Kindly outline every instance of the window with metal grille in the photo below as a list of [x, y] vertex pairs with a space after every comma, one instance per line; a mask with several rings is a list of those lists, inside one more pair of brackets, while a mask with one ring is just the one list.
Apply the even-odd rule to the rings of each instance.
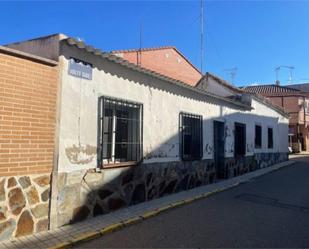
[[268, 148], [273, 148], [273, 129], [272, 128], [268, 128]]
[[255, 125], [255, 148], [261, 148], [262, 146], [262, 127], [259, 125]]
[[203, 146], [202, 122], [202, 117], [203, 116], [186, 113], [180, 113], [180, 121], [179, 119], [180, 127], [180, 152], [182, 160], [198, 160], [202, 158]]
[[234, 153], [235, 157], [241, 157], [245, 155], [246, 153], [246, 125], [241, 123], [235, 123], [234, 142]]
[[132, 102], [108, 97], [101, 97], [99, 100], [99, 135], [98, 142], [100, 146], [98, 158], [99, 165], [117, 166], [117, 164], [142, 161], [142, 118], [143, 108], [142, 104]]

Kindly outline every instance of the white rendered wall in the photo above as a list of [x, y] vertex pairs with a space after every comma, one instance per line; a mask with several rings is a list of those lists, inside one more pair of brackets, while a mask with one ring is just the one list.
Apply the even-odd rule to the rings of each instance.
[[[60, 129], [59, 172], [66, 172], [97, 167], [97, 160], [95, 151], [97, 146], [97, 130], [98, 100], [99, 96], [109, 96], [142, 103], [144, 111], [143, 120], [143, 148], [144, 163], [168, 161], [179, 161], [179, 112], [186, 112], [203, 115], [203, 159], [209, 159], [213, 158], [213, 119], [221, 120], [226, 122], [226, 157], [232, 157], [234, 142], [233, 134], [235, 121], [247, 124], [247, 156], [254, 153], [254, 126], [255, 122], [263, 124], [263, 148], [257, 152], [287, 152], [287, 141], [279, 141], [279, 137], [284, 138], [287, 134], [287, 119], [282, 117], [279, 113], [256, 101], [253, 101], [254, 111], [242, 111], [221, 101], [212, 101], [197, 93], [137, 72], [69, 46], [63, 46], [67, 58], [60, 56], [60, 65], [62, 65], [62, 96]], [[94, 64], [92, 81], [78, 78], [68, 75], [68, 57], [74, 57]], [[270, 150], [266, 148], [267, 144], [267, 135], [266, 126], [274, 127], [274, 148]]]

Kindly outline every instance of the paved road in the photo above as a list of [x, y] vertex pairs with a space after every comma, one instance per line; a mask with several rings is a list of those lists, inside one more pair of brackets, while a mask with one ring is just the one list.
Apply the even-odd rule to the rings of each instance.
[[120, 248], [171, 247], [175, 248], [188, 247], [259, 247], [309, 247], [309, 158], [300, 158], [296, 164], [256, 179], [248, 183], [182, 207], [168, 211], [150, 219], [101, 238], [81, 244], [78, 248], [110, 248], [115, 247]]

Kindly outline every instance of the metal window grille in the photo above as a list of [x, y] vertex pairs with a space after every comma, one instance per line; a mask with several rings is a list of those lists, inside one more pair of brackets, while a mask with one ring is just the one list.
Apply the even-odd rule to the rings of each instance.
[[180, 140], [180, 153], [182, 160], [198, 160], [202, 158], [203, 154], [203, 144], [202, 121], [202, 116], [181, 112], [179, 118]]
[[268, 148], [273, 148], [273, 129], [272, 128], [268, 128]]
[[261, 148], [262, 146], [262, 127], [260, 125], [256, 125], [255, 128], [255, 148]]
[[99, 166], [109, 165], [126, 162], [138, 162], [142, 160], [142, 146], [143, 108], [142, 104], [127, 101], [108, 97], [101, 97], [99, 100], [99, 117], [98, 121], [99, 133], [98, 141], [99, 147], [98, 160]]

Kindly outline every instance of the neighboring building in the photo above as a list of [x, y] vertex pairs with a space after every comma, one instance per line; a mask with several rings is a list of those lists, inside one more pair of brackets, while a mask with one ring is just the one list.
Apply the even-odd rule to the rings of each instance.
[[289, 124], [289, 137], [290, 145], [293, 149], [294, 152], [298, 152], [302, 150], [309, 151], [309, 131], [308, 127], [309, 123], [309, 93], [303, 92], [305, 91], [297, 90], [295, 86], [265, 85], [259, 85], [257, 86], [250, 86], [243, 88], [247, 92], [254, 93], [262, 95], [270, 100], [274, 104], [283, 108], [290, 115]]
[[286, 85], [286, 87], [288, 87], [293, 88], [299, 90], [303, 92], [309, 93], [309, 83], [300, 83], [302, 84], [298, 84]]
[[280, 108], [273, 105], [263, 98], [246, 93], [212, 74], [207, 74], [196, 81], [196, 87], [151, 70], [138, 66], [112, 54], [103, 52], [74, 39], [61, 35], [56, 35], [14, 44], [8, 46], [48, 58], [58, 58], [60, 91], [57, 130], [59, 140], [56, 144], [51, 204], [51, 226], [55, 227], [82, 220], [94, 216], [110, 212], [125, 206], [132, 205], [159, 197], [239, 175], [283, 161], [288, 160], [288, 115]]
[[174, 47], [169, 47], [147, 48], [137, 50], [139, 49], [126, 50], [112, 51], [112, 53], [134, 64], [161, 74], [180, 81], [188, 84], [192, 86], [195, 86], [197, 82], [201, 79], [202, 75], [200, 71], [185, 57]]
[[49, 225], [50, 185], [50, 178], [53, 164], [56, 111], [56, 104], [58, 71], [57, 62], [0, 46], [0, 240], [26, 235], [47, 230]]

